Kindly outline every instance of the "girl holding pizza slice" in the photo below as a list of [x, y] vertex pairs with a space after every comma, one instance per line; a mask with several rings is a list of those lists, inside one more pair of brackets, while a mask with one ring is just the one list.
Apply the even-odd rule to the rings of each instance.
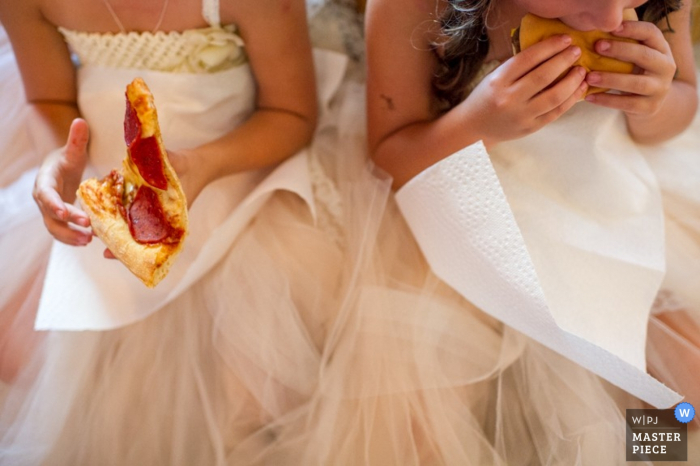
[[[39, 297], [43, 262], [35, 260], [35, 282], [19, 267], [16, 305], [3, 329], [4, 406], [0, 421], [0, 464], [530, 464], [611, 463], [624, 461], [623, 419], [600, 378], [497, 321], [481, 297], [507, 295], [472, 255], [463, 268], [484, 290], [470, 302], [435, 275], [392, 200], [387, 176], [371, 177], [362, 162], [362, 133], [361, 68], [328, 54], [315, 55], [320, 106], [319, 124], [304, 167], [283, 161], [281, 172], [258, 172], [250, 179], [237, 175], [206, 184], [208, 169], [189, 180], [187, 160], [198, 155], [192, 148], [221, 136], [226, 140], [199, 149], [221, 163], [216, 146], [253, 132], [256, 148], [283, 142], [247, 126], [257, 113], [280, 110], [298, 117], [300, 109], [263, 104], [282, 80], [285, 97], [294, 100], [289, 82], [305, 88], [307, 67], [278, 61], [278, 54], [306, 40], [298, 30], [281, 44], [267, 39], [283, 33], [287, 21], [304, 22], [294, 1], [284, 3], [286, 15], [272, 15], [280, 5], [250, 2], [202, 2], [206, 24], [167, 25], [169, 6], [131, 9], [115, 0], [89, 16], [91, 23], [80, 25], [55, 18], [46, 36], [56, 38], [56, 24], [82, 63], [77, 86], [79, 107], [90, 128], [90, 175], [104, 176], [123, 156], [121, 134], [104, 128], [121, 127], [122, 87], [133, 78], [135, 67], [154, 93], [165, 142], [191, 204], [191, 238], [171, 274], [150, 293], [118, 263], [100, 261], [101, 244], [72, 249], [56, 244], [49, 256], [41, 304], [22, 297]], [[405, 116], [405, 101], [395, 94], [421, 78], [428, 83], [438, 35], [426, 43], [422, 28], [436, 26], [433, 2], [398, 2], [369, 1], [370, 143], [378, 164], [392, 175], [395, 186], [419, 158], [407, 158], [421, 146], [409, 144], [395, 166], [377, 154], [377, 134]], [[312, 1], [311, 35], [362, 59], [361, 40], [345, 1], [340, 8], [320, 8]], [[73, 124], [74, 143], [64, 148], [55, 171], [82, 171], [86, 127], [79, 121]], [[48, 254], [44, 248], [2, 239], [14, 256]], [[18, 211], [12, 219], [16, 238], [42, 220]], [[68, 238], [82, 238], [81, 213], [70, 211], [71, 225], [60, 230]], [[140, 18], [149, 12], [168, 34], [153, 33], [151, 24], [129, 24], [126, 14]], [[414, 104], [439, 113], [428, 92], [409, 92]], [[21, 191], [23, 166], [13, 168], [2, 185]], [[516, 315], [540, 310], [526, 302], [510, 301]], [[183, 40], [194, 52], [169, 54], [171, 42]], [[495, 41], [502, 52], [510, 40], [510, 31], [504, 25]], [[497, 261], [499, 253], [485, 240], [481, 243], [487, 259]], [[481, 210], [474, 220], [486, 229], [494, 219]], [[34, 332], [22, 322], [33, 319], [38, 305], [37, 327], [50, 332]], [[456, 230], [443, 227], [430, 236], [441, 241]], [[338, 74], [346, 64], [348, 80], [337, 90]], [[523, 266], [522, 258], [503, 253], [500, 258]], [[180, 10], [177, 16], [193, 22], [198, 15]], [[453, 244], [445, 256], [464, 259]], [[601, 2], [569, 2], [590, 9]], [[532, 4], [556, 6], [562, 2], [522, 2]], [[439, 214], [438, 204], [428, 204], [428, 211]], [[313, 211], [301, 199], [315, 199]], [[236, 23], [237, 32], [218, 24]], [[114, 65], [131, 56], [129, 66]], [[490, 2], [493, 9], [510, 1]], [[458, 8], [473, 2], [450, 2]], [[392, 84], [377, 92], [386, 78]], [[345, 183], [332, 183], [340, 173]], [[612, 208], [627, 207], [621, 199]]]
[[[284, 0], [237, 1], [187, 0], [46, 2], [33, 0], [0, 5], [0, 18], [15, 51], [3, 36], [3, 97], [16, 106], [3, 108], [0, 250], [4, 270], [0, 274], [0, 464], [195, 465], [273, 463], [301, 464], [285, 449], [308, 443], [297, 421], [317, 388], [322, 350], [344, 287], [352, 273], [352, 258], [362, 247], [344, 232], [343, 192], [333, 178], [349, 171], [333, 159], [344, 94], [357, 76], [362, 42], [356, 11], [346, 1], [325, 7], [321, 1]], [[92, 235], [88, 218], [74, 203], [79, 181], [120, 169], [124, 156], [125, 87], [137, 77], [147, 84], [153, 96], [162, 138], [189, 204], [189, 229], [184, 248], [163, 281], [149, 290], [118, 261], [103, 258], [104, 245]], [[387, 184], [368, 182], [361, 194], [386, 193]], [[325, 48], [311, 48], [306, 15], [312, 16], [311, 33]], [[29, 207], [32, 188], [38, 209]], [[275, 442], [285, 434], [295, 441]]]

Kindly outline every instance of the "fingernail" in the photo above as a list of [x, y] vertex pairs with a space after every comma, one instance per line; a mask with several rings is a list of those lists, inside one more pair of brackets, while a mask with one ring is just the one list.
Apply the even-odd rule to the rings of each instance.
[[593, 72], [588, 74], [587, 79], [586, 77], [587, 82], [593, 84], [598, 83], [601, 81], [601, 77], [599, 73]]
[[579, 76], [584, 77], [586, 76], [586, 69], [582, 67], [578, 67], [576, 71], [577, 72]]
[[572, 42], [572, 40], [571, 36], [567, 35], [562, 35], [562, 42], [566, 44], [568, 44]]
[[599, 41], [599, 43], [598, 47], [599, 51], [604, 52], [608, 50], [609, 50], [611, 45], [609, 41]]
[[79, 218], [77, 221], [77, 222], [80, 226], [87, 227], [90, 225], [89, 219], [87, 218]]
[[579, 57], [581, 55], [581, 51], [580, 47], [576, 46], [575, 46], [573, 47], [572, 48], [572, 53], [575, 57]]
[[621, 33], [624, 28], [624, 23], [621, 23], [616, 29], [611, 32], [613, 33]]
[[585, 97], [585, 99], [586, 101], [591, 102], [595, 102], [596, 98], [595, 94], [591, 94]]

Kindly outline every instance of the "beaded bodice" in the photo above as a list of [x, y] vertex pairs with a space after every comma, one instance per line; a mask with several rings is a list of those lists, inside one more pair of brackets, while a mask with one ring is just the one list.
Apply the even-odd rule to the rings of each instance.
[[167, 72], [206, 73], [220, 71], [234, 67], [246, 62], [244, 44], [234, 25], [220, 26], [219, 0], [203, 0], [202, 5], [202, 15], [210, 27], [186, 30], [181, 32], [174, 31], [136, 32], [124, 30], [116, 15], [115, 20], [122, 31], [118, 33], [98, 33], [68, 30], [64, 28], [59, 29], [78, 61], [80, 65], [92, 65], [111, 68], [132, 69], [144, 69]]
[[70, 47], [77, 57], [81, 65], [87, 64], [115, 68], [149, 69], [157, 71], [198, 73], [214, 72], [234, 67], [247, 62], [242, 40], [236, 32], [235, 26], [213, 27], [188, 30], [181, 32], [151, 32], [90, 33], [60, 29]]

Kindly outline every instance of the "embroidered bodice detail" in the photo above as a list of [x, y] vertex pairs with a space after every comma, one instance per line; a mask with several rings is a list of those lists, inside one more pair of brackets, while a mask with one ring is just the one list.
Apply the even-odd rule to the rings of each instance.
[[243, 42], [234, 25], [221, 27], [217, 26], [188, 30], [181, 32], [159, 32], [94, 33], [74, 31], [59, 28], [81, 65], [86, 64], [114, 68], [144, 69], [168, 72], [197, 73], [206, 73], [219, 71], [239, 66], [247, 61]]

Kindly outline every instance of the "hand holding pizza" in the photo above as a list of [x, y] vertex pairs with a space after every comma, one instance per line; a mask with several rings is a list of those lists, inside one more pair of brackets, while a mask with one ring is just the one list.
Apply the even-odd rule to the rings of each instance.
[[572, 45], [571, 36], [557, 35], [537, 43], [506, 61], [495, 70], [487, 75], [460, 106], [468, 117], [467, 120], [487, 147], [503, 141], [511, 140], [530, 134], [557, 119], [585, 95], [587, 89], [583, 67], [573, 65], [580, 58], [581, 49]]
[[627, 39], [627, 41], [617, 40], [601, 40], [596, 43], [596, 52], [603, 56], [634, 63], [641, 71], [634, 74], [621, 74], [598, 71], [587, 74], [587, 82], [593, 86], [601, 86], [620, 91], [624, 94], [610, 94], [591, 96], [586, 99], [599, 105], [621, 110], [630, 115], [646, 116], [655, 114], [661, 107], [671, 87], [677, 67], [670, 46], [657, 26], [649, 22], [629, 21], [623, 23], [613, 34], [616, 38]]

